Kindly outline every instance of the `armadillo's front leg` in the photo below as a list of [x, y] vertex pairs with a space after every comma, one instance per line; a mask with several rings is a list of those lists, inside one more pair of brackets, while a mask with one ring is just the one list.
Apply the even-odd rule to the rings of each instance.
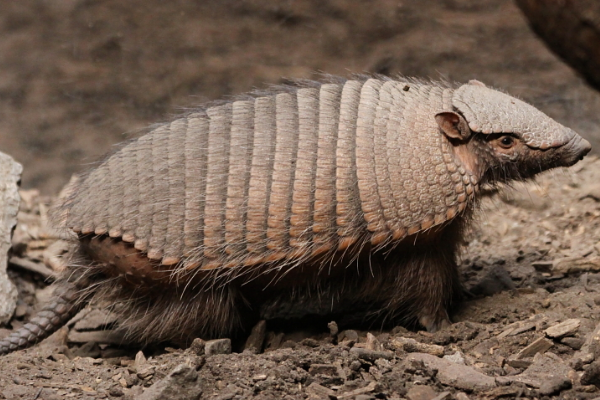
[[461, 288], [456, 265], [453, 259], [449, 259], [438, 254], [432, 255], [431, 253], [426, 260], [421, 260], [422, 264], [419, 266], [420, 274], [417, 282], [413, 285], [416, 289], [415, 298], [416, 306], [418, 311], [417, 316], [419, 324], [429, 332], [435, 332], [450, 326], [451, 322], [448, 313], [448, 309], [455, 300], [460, 296]]

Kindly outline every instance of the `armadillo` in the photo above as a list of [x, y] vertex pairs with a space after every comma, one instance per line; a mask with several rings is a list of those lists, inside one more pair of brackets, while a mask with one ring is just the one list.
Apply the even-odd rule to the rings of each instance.
[[527, 103], [474, 81], [462, 85], [403, 78], [364, 77], [321, 83], [303, 83], [216, 104], [161, 125], [122, 146], [74, 184], [55, 214], [59, 225], [77, 234], [75, 256], [58, 282], [54, 299], [30, 322], [0, 342], [0, 354], [31, 345], [59, 328], [85, 304], [99, 299], [117, 306], [122, 316], [119, 327], [138, 343], [181, 342], [198, 337], [219, 337], [244, 331], [258, 320], [302, 320], [306, 318], [333, 318], [349, 325], [376, 321], [424, 328], [433, 332], [449, 324], [448, 308], [462, 296], [456, 258], [480, 196], [481, 186], [528, 179], [545, 170], [574, 164], [590, 151], [590, 143]]

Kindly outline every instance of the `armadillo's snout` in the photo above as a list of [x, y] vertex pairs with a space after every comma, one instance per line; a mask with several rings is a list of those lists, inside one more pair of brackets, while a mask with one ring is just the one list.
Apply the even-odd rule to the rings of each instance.
[[563, 146], [562, 152], [562, 157], [563, 165], [570, 166], [574, 164], [583, 159], [585, 155], [589, 153], [591, 149], [591, 144], [586, 140], [577, 134], [574, 133], [573, 137], [571, 139], [568, 143]]

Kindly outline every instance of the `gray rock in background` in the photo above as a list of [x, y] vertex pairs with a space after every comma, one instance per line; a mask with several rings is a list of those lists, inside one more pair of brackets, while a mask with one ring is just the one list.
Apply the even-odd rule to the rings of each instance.
[[0, 325], [9, 321], [15, 310], [17, 297], [17, 290], [7, 276], [8, 252], [11, 246], [11, 238], [13, 229], [17, 222], [17, 213], [19, 208], [20, 198], [18, 190], [18, 185], [23, 168], [20, 164], [14, 161], [13, 158], [0, 152]]

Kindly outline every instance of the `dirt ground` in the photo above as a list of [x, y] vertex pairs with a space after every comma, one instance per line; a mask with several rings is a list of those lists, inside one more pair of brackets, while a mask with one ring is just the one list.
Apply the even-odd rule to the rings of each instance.
[[[127, 135], [205, 101], [294, 78], [316, 78], [319, 72], [343, 75], [361, 71], [466, 81], [475, 78], [524, 98], [564, 124], [574, 128], [600, 149], [600, 95], [590, 89], [533, 36], [515, 5], [507, 0], [315, 1], [156, 1], [24, 0], [0, 3], [0, 149], [24, 164], [22, 203], [9, 273], [19, 288], [19, 303], [10, 327], [0, 330], [0, 337], [23, 324], [49, 295], [43, 280], [62, 267], [56, 256], [65, 248], [44, 225], [47, 206], [73, 172], [80, 172]], [[439, 333], [413, 332], [398, 327], [390, 331], [337, 331], [336, 324], [310, 327], [305, 331], [280, 331], [280, 327], [259, 327], [247, 344], [235, 342], [230, 355], [227, 341], [195, 342], [191, 349], [122, 347], [112, 331], [114, 316], [87, 308], [64, 329], [36, 347], [0, 358], [0, 399], [190, 398], [224, 399], [261, 398], [389, 399], [542, 398], [594, 399], [600, 396], [600, 324], [600, 169], [600, 160], [592, 156], [570, 169], [547, 173], [534, 184], [521, 185], [486, 198], [462, 254], [461, 273], [473, 298], [458, 307], [453, 316], [454, 326]]]

